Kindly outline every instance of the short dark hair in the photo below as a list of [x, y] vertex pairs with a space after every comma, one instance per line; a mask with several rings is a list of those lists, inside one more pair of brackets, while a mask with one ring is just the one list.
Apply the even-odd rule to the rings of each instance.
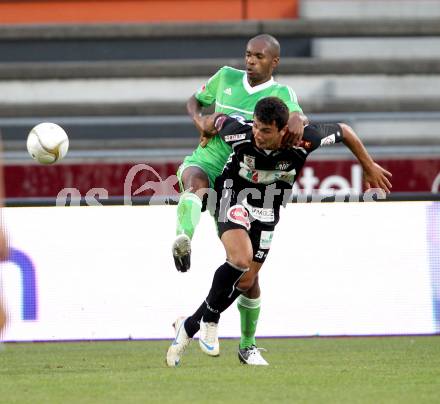
[[280, 99], [276, 97], [267, 97], [262, 99], [256, 104], [254, 112], [254, 116], [261, 122], [265, 124], [271, 124], [275, 121], [278, 131], [285, 127], [288, 121], [289, 117], [289, 112], [288, 108], [284, 102]]

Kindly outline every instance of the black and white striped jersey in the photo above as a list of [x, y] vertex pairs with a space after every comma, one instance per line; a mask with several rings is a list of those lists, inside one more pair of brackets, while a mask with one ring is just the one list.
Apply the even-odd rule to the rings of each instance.
[[[305, 163], [306, 159], [313, 151], [322, 146], [341, 142], [343, 138], [342, 129], [338, 124], [312, 123], [305, 127], [303, 138], [299, 146], [274, 150], [263, 150], [256, 146], [252, 130], [252, 121], [240, 121], [230, 117], [221, 116], [216, 119], [216, 126], [222, 139], [232, 147], [232, 152], [220, 176], [216, 182], [216, 191], [220, 193], [223, 188], [231, 188], [236, 196], [241, 192], [246, 202], [255, 207], [265, 207], [269, 204], [277, 210], [290, 196], [292, 187]], [[245, 191], [249, 191], [245, 196]]]

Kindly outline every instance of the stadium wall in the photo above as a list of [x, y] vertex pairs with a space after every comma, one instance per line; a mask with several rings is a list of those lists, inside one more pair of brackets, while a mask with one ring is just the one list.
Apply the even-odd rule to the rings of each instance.
[[[102, 206], [90, 207], [5, 208], [4, 214], [10, 234], [12, 250], [11, 260], [1, 268], [3, 292], [11, 320], [4, 336], [6, 341], [22, 341], [172, 338], [170, 325], [176, 316], [190, 314], [197, 308], [209, 289], [213, 272], [223, 262], [225, 257], [211, 218], [205, 213], [194, 239], [191, 271], [185, 274], [176, 272], [170, 253], [170, 247], [174, 234], [175, 206]], [[440, 332], [440, 203], [436, 202], [297, 204], [288, 206], [284, 211], [260, 279], [263, 303], [258, 336], [302, 336], [432, 334]], [[238, 312], [233, 306], [222, 317], [220, 335], [224, 337], [236, 337], [240, 334]]]
[[[138, 164], [126, 162], [116, 163], [110, 162], [94, 163], [79, 162], [74, 164], [68, 163], [47, 166], [39, 164], [6, 164], [5, 169], [5, 189], [7, 198], [55, 198], [63, 188], [75, 188], [83, 197], [93, 188], [105, 189], [109, 197], [128, 195], [148, 196], [157, 195], [165, 197], [173, 194], [172, 189], [178, 190], [176, 172], [181, 162], [173, 160], [166, 162], [138, 163]], [[324, 155], [321, 159], [311, 158], [306, 167], [302, 170], [294, 189], [310, 194], [312, 191], [326, 194], [333, 191], [358, 194], [362, 193], [362, 169], [357, 162], [349, 158], [336, 158]], [[379, 157], [375, 160], [393, 174], [393, 192], [408, 193], [440, 193], [440, 158], [432, 156], [399, 156]], [[143, 191], [138, 190], [142, 187]]]
[[268, 8], [266, 0], [127, 0], [18, 0], [0, 2], [0, 24], [31, 24], [62, 23], [129, 23], [175, 21], [237, 21], [249, 19], [275, 19], [296, 18], [298, 14], [297, 0], [272, 0]]

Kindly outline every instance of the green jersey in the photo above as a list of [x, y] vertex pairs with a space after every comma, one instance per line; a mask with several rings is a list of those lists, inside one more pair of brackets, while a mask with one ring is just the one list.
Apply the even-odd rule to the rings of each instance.
[[[274, 96], [279, 98], [284, 101], [290, 112], [303, 112], [298, 104], [296, 95], [292, 89], [288, 86], [282, 85], [276, 82], [272, 78], [268, 81], [262, 84], [252, 87], [248, 84], [246, 72], [242, 70], [224, 66], [213, 76], [208, 81], [195, 95], [198, 101], [204, 106], [209, 106], [215, 103], [215, 111], [236, 117], [240, 116], [247, 120], [252, 119], [255, 106], [260, 99], [270, 96]], [[220, 175], [231, 151], [231, 147], [224, 142], [218, 135], [209, 141], [205, 148], [199, 146], [193, 153], [184, 160], [183, 169], [188, 166], [193, 165], [197, 166], [204, 170], [208, 175], [212, 186], [216, 177]]]

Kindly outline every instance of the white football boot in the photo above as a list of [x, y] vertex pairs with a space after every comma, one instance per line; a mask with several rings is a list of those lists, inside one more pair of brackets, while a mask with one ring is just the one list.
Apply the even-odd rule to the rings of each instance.
[[191, 342], [191, 338], [188, 336], [184, 327], [185, 317], [180, 317], [172, 324], [175, 329], [175, 338], [172, 343], [167, 352], [166, 358], [166, 362], [169, 367], [175, 367], [180, 364], [180, 359], [186, 349]]
[[218, 337], [218, 323], [210, 322], [206, 322], [200, 321], [200, 332], [199, 343], [201, 350], [205, 353], [210, 356], [215, 356], [213, 357], [219, 356], [220, 352], [219, 342]]
[[249, 365], [258, 366], [266, 366], [270, 364], [261, 356], [261, 352], [266, 350], [263, 348], [257, 348], [254, 344], [253, 346], [242, 349], [239, 348], [238, 357], [241, 363]]

